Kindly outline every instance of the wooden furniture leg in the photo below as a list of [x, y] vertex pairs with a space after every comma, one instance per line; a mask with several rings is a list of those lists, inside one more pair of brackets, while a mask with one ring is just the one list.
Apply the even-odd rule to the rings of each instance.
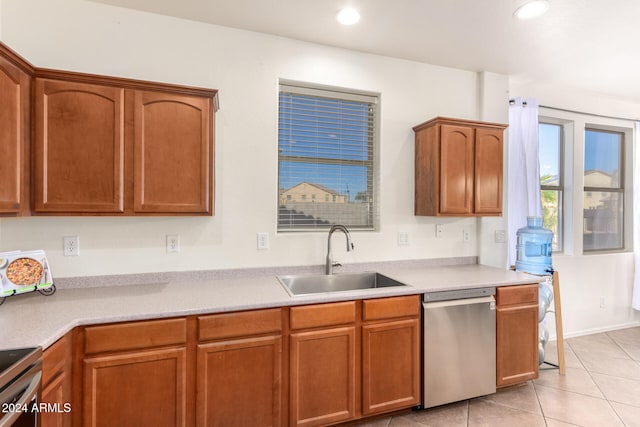
[[555, 320], [556, 327], [557, 349], [558, 357], [559, 375], [566, 375], [565, 361], [564, 343], [562, 319], [561, 302], [559, 280], [559, 275], [558, 271], [553, 271], [553, 288], [554, 298]]

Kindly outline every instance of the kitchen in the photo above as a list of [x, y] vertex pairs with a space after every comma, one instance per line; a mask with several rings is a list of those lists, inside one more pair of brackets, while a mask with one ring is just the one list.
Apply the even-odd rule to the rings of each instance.
[[[89, 1], [5, 1], [0, 2], [1, 40], [39, 67], [66, 70], [219, 89], [220, 108], [215, 117], [215, 215], [211, 217], [153, 217], [149, 218], [47, 217], [0, 219], [0, 250], [45, 249], [56, 277], [131, 275], [146, 273], [320, 265], [326, 254], [326, 233], [275, 233], [277, 186], [277, 90], [279, 78], [381, 92], [383, 114], [381, 142], [380, 226], [377, 232], [353, 232], [356, 250], [347, 253], [341, 244], [335, 245], [333, 258], [346, 266], [356, 263], [479, 256], [480, 263], [502, 267], [506, 250], [505, 243], [494, 243], [494, 231], [506, 229], [505, 217], [460, 219], [413, 216], [413, 126], [438, 115], [506, 123], [508, 96], [536, 96], [549, 105], [613, 116], [640, 117], [640, 105], [629, 100], [605, 98], [574, 90], [517, 81], [505, 75], [488, 72], [474, 72], [360, 52], [109, 6]], [[584, 255], [578, 252], [554, 257], [554, 266], [562, 273], [565, 331], [568, 337], [638, 324], [638, 315], [629, 308], [633, 268], [632, 253]], [[79, 236], [80, 256], [63, 257], [62, 237]], [[179, 235], [180, 253], [166, 253], [166, 235]], [[261, 231], [269, 235], [269, 250], [256, 250], [256, 236]], [[396, 238], [399, 231], [409, 232], [410, 244], [399, 246]], [[436, 224], [443, 225], [443, 238], [435, 239]], [[470, 232], [471, 242], [462, 240], [464, 231]]]

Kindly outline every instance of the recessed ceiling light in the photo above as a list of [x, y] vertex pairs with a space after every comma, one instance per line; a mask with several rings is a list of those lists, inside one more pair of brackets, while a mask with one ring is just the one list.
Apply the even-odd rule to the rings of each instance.
[[549, 0], [534, 0], [525, 3], [518, 7], [514, 13], [514, 16], [518, 18], [523, 20], [530, 19], [543, 15], [549, 8]]
[[350, 7], [348, 7], [339, 11], [337, 15], [337, 19], [341, 24], [346, 25], [352, 25], [356, 23], [360, 20], [360, 16], [359, 12], [355, 9]]

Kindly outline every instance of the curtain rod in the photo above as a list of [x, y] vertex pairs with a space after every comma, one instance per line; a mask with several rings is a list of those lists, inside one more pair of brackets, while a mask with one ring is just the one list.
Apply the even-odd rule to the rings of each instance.
[[[543, 105], [539, 105], [539, 108], [544, 108], [559, 111], [578, 114], [586, 115], [603, 118], [619, 120], [636, 121], [640, 121], [640, 119], [632, 118], [618, 117], [598, 114], [585, 112], [574, 110], [555, 107]], [[509, 99], [509, 105], [515, 105], [515, 99]], [[526, 101], [522, 101], [522, 106], [526, 108], [527, 104]]]

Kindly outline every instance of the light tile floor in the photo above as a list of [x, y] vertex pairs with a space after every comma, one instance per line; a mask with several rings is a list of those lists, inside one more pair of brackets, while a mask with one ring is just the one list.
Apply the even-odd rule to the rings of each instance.
[[[617, 426], [640, 427], [640, 326], [565, 340], [566, 376], [560, 376], [557, 369], [547, 369], [549, 365], [543, 365], [538, 379], [521, 385], [499, 390], [496, 394], [430, 409], [383, 418], [358, 425], [362, 427], [464, 427], [487, 426], [550, 427], [579, 426], [610, 427]], [[557, 353], [555, 342], [550, 342], [546, 349], [546, 361], [557, 364]]]

